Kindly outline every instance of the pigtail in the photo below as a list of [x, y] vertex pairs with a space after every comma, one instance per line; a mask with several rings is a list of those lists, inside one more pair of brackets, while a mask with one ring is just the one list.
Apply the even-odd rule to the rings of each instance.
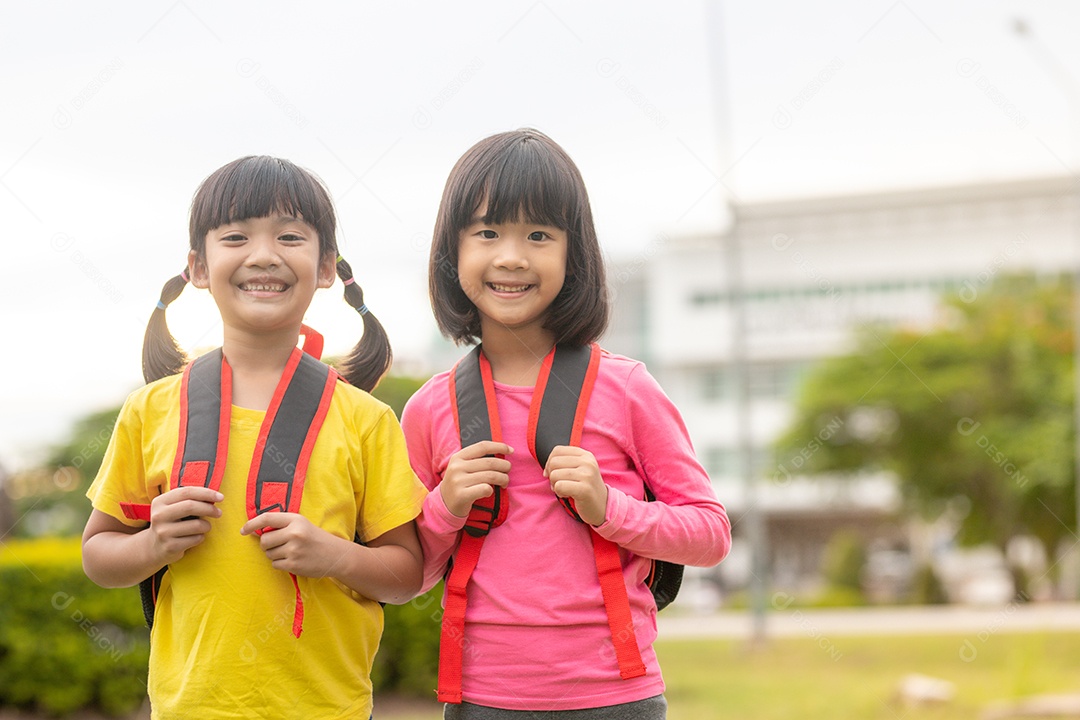
[[337, 274], [344, 284], [344, 298], [363, 318], [364, 330], [362, 338], [341, 364], [342, 375], [353, 385], [370, 392], [389, 369], [392, 363], [392, 350], [385, 330], [376, 317], [369, 311], [364, 303], [363, 289], [355, 281], [351, 267], [339, 254], [336, 265]]
[[166, 307], [179, 296], [188, 282], [186, 267], [180, 274], [169, 279], [163, 286], [159, 300], [149, 320], [144, 338], [142, 367], [144, 378], [147, 383], [181, 372], [187, 359], [185, 354], [176, 342], [168, 328], [166, 320]]

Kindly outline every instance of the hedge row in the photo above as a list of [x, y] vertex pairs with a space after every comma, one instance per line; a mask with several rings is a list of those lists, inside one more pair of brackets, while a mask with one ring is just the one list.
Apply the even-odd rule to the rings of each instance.
[[[5, 706], [63, 716], [81, 709], [93, 709], [113, 715], [124, 715], [136, 709], [145, 699], [149, 642], [137, 590], [104, 590], [88, 580], [82, 572], [79, 538], [53, 538], [0, 543], [0, 709]], [[402, 606], [386, 606], [386, 627], [372, 676], [376, 691], [434, 697], [441, 613], [438, 600], [442, 588], [437, 589]]]
[[8, 542], [0, 546], [0, 704], [61, 715], [87, 707], [118, 715], [134, 710], [145, 697], [149, 641], [137, 592], [108, 591], [95, 585], [82, 573], [78, 538]]

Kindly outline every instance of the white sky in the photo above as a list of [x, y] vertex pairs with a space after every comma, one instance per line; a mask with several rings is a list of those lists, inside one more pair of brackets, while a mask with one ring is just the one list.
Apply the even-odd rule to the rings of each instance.
[[[234, 3], [162, 0], [147, 2], [5, 4], [0, 14], [0, 212], [9, 242], [0, 265], [0, 311], [7, 329], [0, 375], [0, 463], [18, 470], [65, 436], [74, 417], [118, 403], [139, 384], [142, 329], [163, 282], [185, 263], [188, 202], [201, 179], [242, 154], [278, 154], [313, 170], [325, 180], [337, 200], [343, 247], [402, 359], [421, 357], [436, 334], [426, 298], [426, 250], [442, 186], [453, 163], [471, 144], [488, 134], [521, 126], [538, 127], [564, 146], [580, 166], [591, 194], [602, 243], [611, 260], [633, 262], [665, 237], [718, 229], [726, 193], [742, 201], [1060, 174], [1075, 166], [1080, 132], [1080, 7], [1066, 0], [1030, 2], [848, 0], [727, 2], [715, 13], [704, 0], [593, 2], [545, 1]], [[170, 310], [171, 326], [184, 347], [215, 344], [221, 331], [211, 300], [190, 288]], [[326, 334], [329, 354], [351, 347], [361, 327], [335, 287], [316, 296], [309, 321]], [[1035, 35], [1026, 40], [1012, 30], [1015, 16], [1026, 17]]]

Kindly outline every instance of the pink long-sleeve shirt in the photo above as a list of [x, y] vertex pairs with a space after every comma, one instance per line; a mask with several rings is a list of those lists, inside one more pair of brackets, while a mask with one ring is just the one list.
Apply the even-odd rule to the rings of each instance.
[[[629, 681], [620, 678], [587, 527], [570, 516], [560, 504], [528, 449], [527, 422], [533, 388], [495, 384], [504, 441], [512, 447], [507, 520], [488, 534], [468, 588], [462, 685], [465, 702], [514, 710], [570, 710], [632, 702], [663, 693], [664, 684], [652, 646], [657, 634], [655, 603], [645, 581], [652, 558], [705, 567], [715, 565], [727, 555], [731, 541], [729, 520], [693, 450], [680, 414], [641, 362], [604, 352], [585, 419], [581, 446], [594, 454], [609, 490], [605, 520], [597, 533], [619, 545], [635, 632], [647, 673]], [[452, 454], [462, 449], [451, 411], [447, 372], [431, 378], [408, 402], [402, 420], [413, 468], [426, 487], [435, 491]], [[442, 579], [466, 519], [451, 514], [437, 491], [428, 495], [417, 524], [425, 556], [425, 591]], [[656, 497], [654, 502], [645, 501], [645, 483]]]

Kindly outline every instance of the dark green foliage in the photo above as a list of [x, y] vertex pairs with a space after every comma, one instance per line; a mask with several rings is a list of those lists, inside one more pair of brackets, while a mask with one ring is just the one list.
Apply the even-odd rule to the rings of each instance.
[[121, 408], [115, 407], [86, 415], [77, 421], [68, 440], [63, 444], [51, 450], [45, 463], [51, 467], [72, 466], [79, 470], [82, 476], [87, 479], [86, 485], [95, 476], [101, 464], [117, 418]]
[[822, 565], [823, 574], [830, 587], [862, 592], [861, 576], [867, 558], [864, 544], [858, 533], [842, 530], [834, 533], [825, 549]]
[[924, 564], [916, 570], [912, 583], [911, 602], [922, 605], [933, 604], [946, 604], [948, 600], [943, 584], [931, 564]]
[[399, 418], [408, 399], [422, 386], [426, 379], [401, 376], [386, 376], [380, 382], [376, 388], [372, 391], [372, 395], [391, 407]]
[[438, 651], [442, 614], [441, 601], [443, 585], [439, 584], [429, 592], [401, 606], [385, 605], [385, 628], [372, 673], [374, 691], [433, 698], [437, 682]]
[[114, 715], [129, 713], [145, 699], [149, 639], [142, 615], [137, 593], [102, 589], [86, 578], [81, 569], [78, 538], [7, 542], [0, 553], [0, 707], [10, 706], [62, 716], [89, 707]]
[[14, 537], [31, 537], [45, 535], [70, 535], [81, 533], [90, 510], [85, 493], [100, 467], [113, 430], [119, 407], [88, 414], [76, 422], [68, 439], [61, 445], [51, 448], [41, 468], [19, 473], [10, 480], [14, 517], [19, 519], [9, 534]]

